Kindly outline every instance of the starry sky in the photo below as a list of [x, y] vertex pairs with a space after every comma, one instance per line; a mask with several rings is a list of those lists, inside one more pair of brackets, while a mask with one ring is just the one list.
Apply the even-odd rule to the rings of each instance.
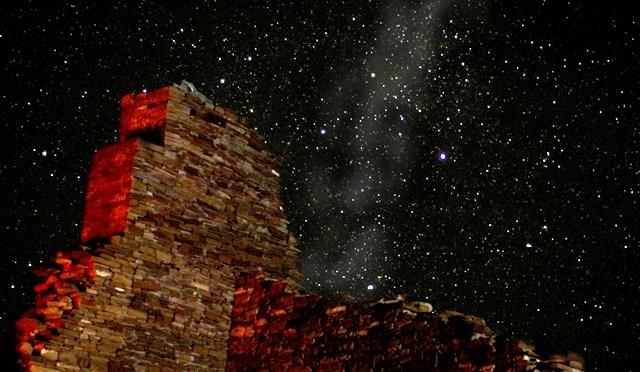
[[301, 240], [301, 264], [307, 288], [326, 294], [348, 293], [359, 299], [374, 300], [397, 293], [432, 303], [436, 309], [452, 309], [480, 316], [501, 333], [531, 339], [544, 351], [577, 351], [585, 356], [589, 370], [629, 370], [640, 350], [640, 116], [639, 103], [640, 16], [616, 2], [553, 1], [452, 1], [190, 1], [161, 3], [141, 0], [102, 2], [4, 2], [0, 7], [0, 200], [0, 270], [0, 343], [5, 366], [12, 364], [12, 323], [33, 301], [31, 268], [50, 259], [56, 250], [72, 248], [78, 243], [89, 159], [98, 148], [116, 141], [120, 95], [187, 80], [216, 102], [246, 116], [282, 160], [282, 193], [292, 229]]

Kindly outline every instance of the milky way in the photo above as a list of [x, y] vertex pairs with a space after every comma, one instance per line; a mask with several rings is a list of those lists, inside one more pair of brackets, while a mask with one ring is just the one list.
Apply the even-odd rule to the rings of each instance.
[[205, 95], [247, 117], [282, 161], [283, 197], [291, 225], [301, 242], [305, 287], [327, 294], [348, 293], [360, 299], [377, 299], [405, 292], [409, 298], [430, 301], [436, 309], [454, 309], [483, 317], [498, 331], [535, 340], [544, 350], [573, 350], [585, 355], [590, 369], [625, 370], [640, 346], [639, 216], [640, 140], [638, 97], [640, 19], [627, 9], [605, 4], [591, 8], [580, 2], [539, 0], [527, 2], [476, 1], [388, 2], [341, 1], [274, 4], [270, 1], [242, 8], [219, 2], [195, 2], [170, 5], [146, 2], [85, 5], [67, 2], [64, 6], [2, 5], [0, 16], [2, 145], [0, 152], [3, 281], [0, 285], [3, 354], [10, 358], [12, 321], [33, 301], [31, 268], [49, 259], [56, 250], [77, 244], [90, 154], [116, 138], [119, 96], [188, 79]]

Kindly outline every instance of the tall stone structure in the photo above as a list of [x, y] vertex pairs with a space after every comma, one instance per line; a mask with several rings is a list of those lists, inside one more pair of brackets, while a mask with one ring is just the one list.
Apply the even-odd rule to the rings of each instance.
[[[215, 106], [188, 83], [122, 97], [119, 142], [102, 149], [94, 155], [89, 176], [81, 241], [88, 249], [96, 274], [68, 284], [76, 288], [67, 292], [57, 290], [52, 286], [40, 290], [40, 308], [23, 318], [17, 329], [23, 340], [23, 362], [32, 365], [33, 370], [85, 368], [99, 370], [148, 370], [153, 371], [224, 370], [235, 278], [242, 271], [263, 270], [265, 274], [297, 286], [301, 277], [298, 267], [296, 241], [289, 232], [280, 197], [279, 162], [267, 150], [262, 139], [247, 126], [246, 120], [223, 108]], [[45, 282], [59, 283], [78, 261], [68, 255], [69, 265], [42, 274]], [[78, 304], [56, 312], [47, 309], [64, 300], [71, 293]], [[27, 361], [30, 347], [43, 348]], [[52, 314], [39, 325], [33, 321], [42, 320], [45, 310]], [[37, 343], [43, 334], [47, 342]]]
[[579, 355], [555, 356], [542, 360], [529, 344], [496, 336], [480, 318], [449, 311], [434, 313], [430, 304], [395, 299], [369, 303], [354, 303], [343, 297], [328, 299], [301, 291], [296, 240], [289, 231], [279, 195], [278, 161], [267, 150], [262, 139], [248, 127], [247, 122], [230, 111], [214, 105], [186, 82], [181, 84], [122, 97], [119, 143], [101, 149], [93, 157], [88, 182], [80, 250], [57, 253], [52, 266], [33, 270], [41, 280], [35, 287], [36, 305], [17, 321], [17, 349], [23, 369], [34, 371], [428, 371], [583, 371], [583, 361]]

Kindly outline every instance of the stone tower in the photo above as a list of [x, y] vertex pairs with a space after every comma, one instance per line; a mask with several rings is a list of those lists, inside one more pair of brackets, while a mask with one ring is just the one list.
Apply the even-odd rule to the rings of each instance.
[[262, 270], [268, 277], [283, 280], [297, 288], [300, 278], [296, 241], [289, 231], [279, 195], [278, 161], [267, 150], [262, 139], [248, 127], [246, 120], [223, 108], [217, 107], [186, 83], [122, 97], [119, 142], [101, 149], [94, 155], [89, 176], [81, 240], [85, 252], [59, 253], [56, 262], [59, 267], [38, 272], [45, 280], [37, 291], [36, 308], [18, 321], [19, 351], [24, 366], [33, 370], [64, 369], [178, 371], [189, 370], [224, 370], [235, 278], [242, 271]]

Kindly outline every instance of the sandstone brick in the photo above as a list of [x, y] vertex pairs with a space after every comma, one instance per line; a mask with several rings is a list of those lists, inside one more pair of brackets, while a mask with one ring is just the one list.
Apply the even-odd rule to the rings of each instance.
[[69, 365], [77, 365], [78, 361], [77, 355], [75, 352], [69, 351], [64, 351], [59, 354], [59, 358], [60, 362], [61, 363]]

